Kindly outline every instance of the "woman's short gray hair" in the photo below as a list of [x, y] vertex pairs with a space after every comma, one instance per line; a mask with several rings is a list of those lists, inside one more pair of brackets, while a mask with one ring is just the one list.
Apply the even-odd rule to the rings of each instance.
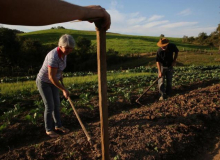
[[75, 43], [74, 39], [71, 35], [65, 34], [61, 36], [58, 43], [58, 46], [66, 47], [70, 47], [74, 48], [75, 47]]

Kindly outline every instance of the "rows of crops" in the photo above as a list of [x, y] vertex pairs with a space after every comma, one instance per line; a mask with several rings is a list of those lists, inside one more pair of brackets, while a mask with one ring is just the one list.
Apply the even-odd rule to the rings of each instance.
[[[0, 96], [0, 120], [1, 118], [0, 127], [0, 132], [7, 128], [10, 124], [13, 119], [17, 119], [21, 114], [25, 114], [25, 121], [28, 123], [37, 124], [38, 119], [41, 119], [44, 108], [43, 103], [37, 91], [32, 92], [29, 90], [25, 89], [22, 91], [20, 91], [14, 94], [5, 94]], [[144, 72], [145, 74], [128, 78], [117, 78], [107, 81], [108, 89], [108, 102], [109, 108], [119, 101], [126, 103], [132, 103], [131, 101], [132, 97], [136, 97], [143, 93], [144, 89], [146, 89], [157, 77], [156, 71], [157, 72], [156, 68], [137, 67], [139, 68], [125, 70], [127, 71], [109, 71], [110, 74], [122, 73], [120, 74]], [[184, 85], [189, 85], [199, 81], [214, 80], [220, 80], [220, 66], [208, 66], [204, 67], [202, 66], [191, 66], [189, 67], [179, 67], [175, 68], [174, 76], [173, 81], [173, 87]], [[93, 110], [95, 106], [94, 103], [94, 99], [98, 99], [98, 86], [97, 82], [87, 82], [80, 84], [72, 84], [67, 86], [70, 91], [73, 98], [74, 103], [76, 107], [87, 107]], [[61, 111], [64, 114], [68, 115], [72, 113], [72, 110], [68, 102], [63, 98], [61, 102], [62, 106]], [[156, 85], [151, 88], [152, 91], [158, 90]], [[151, 72], [152, 74], [150, 75], [146, 72]], [[28, 103], [29, 109], [25, 103]]]

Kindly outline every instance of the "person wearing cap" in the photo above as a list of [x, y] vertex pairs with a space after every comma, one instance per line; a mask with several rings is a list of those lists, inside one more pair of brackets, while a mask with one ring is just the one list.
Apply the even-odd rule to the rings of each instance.
[[75, 46], [75, 42], [72, 36], [67, 34], [65, 34], [60, 37], [58, 44], [58, 47], [55, 48], [49, 52], [46, 56], [42, 66], [37, 76], [36, 81], [37, 87], [42, 98], [45, 106], [44, 117], [44, 119], [46, 134], [53, 138], [55, 138], [59, 136], [54, 130], [53, 121], [55, 125], [55, 130], [60, 131], [64, 133], [68, 133], [70, 131], [69, 130], [63, 127], [61, 121], [59, 107], [60, 109], [60, 101], [59, 90], [61, 90], [65, 98], [69, 98], [69, 91], [58, 81], [62, 80], [62, 73], [66, 66], [67, 55], [69, 55], [72, 51]]
[[[163, 100], [168, 97], [171, 93], [172, 89], [172, 81], [173, 71], [173, 67], [176, 63], [176, 62], [178, 55], [179, 50], [178, 49], [175, 44], [171, 43], [168, 42], [170, 41], [166, 38], [162, 38], [158, 41], [157, 46], [159, 47], [157, 52], [156, 59], [156, 63], [158, 70], [158, 77], [160, 77], [159, 81], [158, 79], [158, 84], [160, 96], [159, 100]], [[165, 84], [165, 80], [166, 82], [166, 87]]]

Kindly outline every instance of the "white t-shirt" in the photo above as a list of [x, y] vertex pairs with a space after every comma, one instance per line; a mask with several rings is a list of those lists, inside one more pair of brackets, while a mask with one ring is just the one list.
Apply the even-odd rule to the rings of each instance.
[[55, 68], [57, 68], [57, 72], [56, 77], [58, 80], [60, 79], [62, 75], [61, 75], [63, 70], [66, 68], [66, 62], [67, 56], [63, 56], [65, 57], [62, 59], [61, 54], [62, 54], [60, 49], [61, 48], [57, 47], [55, 48], [49, 52], [45, 58], [44, 62], [37, 76], [37, 80], [38, 79], [44, 82], [51, 83], [50, 79], [49, 81], [48, 72], [48, 67]]

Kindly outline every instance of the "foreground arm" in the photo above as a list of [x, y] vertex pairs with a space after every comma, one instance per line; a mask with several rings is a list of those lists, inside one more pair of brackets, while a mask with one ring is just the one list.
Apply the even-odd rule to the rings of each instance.
[[0, 0], [0, 23], [6, 24], [19, 25], [37, 26], [46, 25], [71, 21], [76, 20], [80, 20], [93, 22], [95, 21], [91, 19], [102, 19], [102, 25], [106, 30], [110, 28], [111, 21], [110, 16], [105, 10], [105, 9], [99, 6], [87, 6], [85, 7], [72, 4], [59, 0]]

